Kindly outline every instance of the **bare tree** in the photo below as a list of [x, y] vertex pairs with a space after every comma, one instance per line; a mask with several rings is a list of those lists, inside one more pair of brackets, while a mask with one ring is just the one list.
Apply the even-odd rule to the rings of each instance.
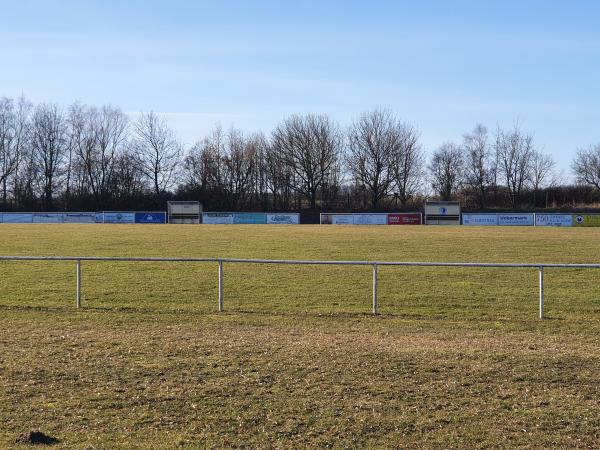
[[114, 166], [114, 175], [111, 179], [112, 186], [111, 191], [114, 201], [121, 204], [126, 204], [128, 200], [136, 199], [142, 195], [145, 191], [144, 178], [145, 176], [137, 163], [137, 156], [126, 150], [116, 155]]
[[15, 106], [13, 99], [4, 97], [0, 99], [0, 185], [2, 189], [2, 203], [6, 205], [8, 193], [8, 179], [16, 173], [27, 141], [29, 128], [28, 123], [31, 106], [22, 96]]
[[271, 192], [273, 200], [273, 208], [278, 209], [285, 210], [290, 208], [292, 204], [293, 190], [293, 176], [292, 169], [286, 164], [279, 151], [272, 145], [268, 145], [265, 150], [265, 158], [267, 187]]
[[141, 114], [134, 126], [134, 134], [132, 146], [137, 164], [146, 178], [150, 182], [157, 197], [162, 196], [174, 183], [176, 170], [181, 160], [181, 145], [176, 138], [175, 134], [168, 126], [166, 121], [153, 112]]
[[554, 168], [556, 164], [551, 155], [535, 150], [532, 155], [531, 162], [531, 174], [530, 179], [534, 194], [534, 204], [537, 203], [537, 197], [540, 189], [547, 185], [549, 181], [552, 182]]
[[116, 157], [123, 147], [126, 138], [127, 118], [120, 110], [106, 105], [100, 109], [83, 107], [76, 105], [71, 107], [69, 117], [71, 138], [70, 142], [81, 162], [84, 169], [89, 188], [99, 207], [105, 207], [110, 192]]
[[521, 193], [531, 179], [532, 171], [532, 160], [535, 152], [533, 142], [533, 137], [522, 132], [516, 124], [513, 129], [508, 132], [498, 129], [495, 146], [498, 157], [500, 175], [504, 178], [512, 207], [515, 208], [520, 198]]
[[256, 167], [254, 171], [253, 190], [253, 199], [251, 200], [254, 204], [259, 205], [261, 209], [266, 210], [270, 208], [269, 197], [269, 171], [267, 165], [267, 156], [270, 145], [266, 138], [262, 132], [258, 132], [251, 135], [248, 140], [248, 145], [254, 148], [255, 153]]
[[303, 116], [293, 115], [275, 128], [272, 137], [272, 144], [286, 166], [290, 168], [293, 175], [290, 180], [290, 187], [308, 200], [311, 208], [316, 208], [318, 192], [332, 175], [341, 152], [342, 137], [337, 125], [327, 115], [314, 115], [310, 114]]
[[491, 154], [491, 149], [488, 140], [488, 133], [486, 128], [482, 125], [478, 124], [471, 133], [463, 135], [463, 146], [465, 166], [465, 176], [464, 180], [466, 185], [475, 197], [478, 207], [483, 209], [485, 207], [486, 193], [487, 189], [494, 181], [494, 160]]
[[397, 130], [400, 136], [400, 144], [394, 153], [392, 169], [394, 178], [395, 197], [398, 198], [402, 206], [405, 207], [410, 199], [415, 195], [422, 186], [422, 179], [424, 174], [425, 158], [421, 145], [419, 143], [419, 132], [409, 124], [399, 122], [397, 125]]
[[401, 144], [401, 125], [396, 117], [389, 110], [375, 110], [364, 114], [350, 126], [348, 133], [349, 151], [347, 157], [347, 166], [356, 184], [360, 186], [368, 195], [371, 207], [377, 208], [381, 200], [388, 196], [391, 192], [394, 180], [393, 163], [395, 157]]
[[578, 182], [584, 184], [590, 185], [600, 190], [600, 144], [599, 144], [583, 149], [579, 149], [571, 166], [572, 171], [575, 175]]
[[194, 190], [203, 191], [208, 188], [211, 176], [210, 169], [212, 165], [210, 152], [201, 142], [197, 142], [190, 149], [183, 162], [184, 183]]
[[43, 198], [44, 207], [48, 209], [53, 209], [53, 196], [57, 188], [59, 179], [62, 174], [63, 164], [68, 145], [67, 126], [64, 114], [56, 104], [41, 104], [37, 106], [33, 115], [32, 132], [32, 150], [35, 163], [41, 174]]
[[229, 133], [227, 141], [227, 153], [223, 159], [226, 180], [226, 191], [228, 195], [230, 205], [234, 208], [241, 209], [245, 207], [253, 187], [252, 185], [257, 164], [257, 155], [256, 148], [251, 141], [245, 139], [241, 131], [232, 128]]
[[432, 186], [434, 190], [442, 199], [447, 201], [451, 199], [462, 183], [464, 167], [463, 156], [459, 147], [451, 142], [446, 142], [439, 147], [433, 154], [429, 167], [430, 174], [432, 179]]
[[41, 176], [35, 156], [34, 152], [31, 145], [27, 145], [23, 150], [20, 156], [19, 164], [16, 172], [12, 178], [13, 192], [15, 203], [19, 208], [34, 209], [37, 207], [36, 201], [37, 195], [37, 188], [40, 182]]

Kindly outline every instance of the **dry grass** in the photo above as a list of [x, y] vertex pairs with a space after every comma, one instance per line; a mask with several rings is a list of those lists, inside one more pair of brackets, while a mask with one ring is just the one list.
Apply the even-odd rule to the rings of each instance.
[[[254, 447], [549, 448], [594, 448], [600, 446], [600, 344], [600, 305], [595, 271], [548, 271], [548, 321], [536, 320], [536, 275], [534, 271], [400, 269], [382, 269], [380, 291], [384, 315], [369, 317], [370, 277], [369, 268], [226, 267], [226, 314], [215, 314], [216, 270], [215, 266], [87, 264], [84, 273], [85, 310], [73, 309], [73, 265], [2, 263], [0, 305], [0, 447], [19, 446], [14, 441], [25, 431], [38, 428], [60, 440], [56, 448], [157, 448]], [[336, 259], [600, 262], [600, 232], [593, 230], [390, 227], [235, 227], [35, 226], [4, 226], [0, 230], [0, 254], [65, 254], [160, 256], [211, 256]]]

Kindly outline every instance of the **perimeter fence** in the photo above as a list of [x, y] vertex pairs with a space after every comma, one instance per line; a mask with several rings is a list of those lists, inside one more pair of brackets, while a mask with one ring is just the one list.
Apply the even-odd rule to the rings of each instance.
[[560, 269], [600, 269], [600, 264], [567, 264], [545, 263], [484, 263], [462, 262], [412, 262], [390, 261], [338, 261], [316, 260], [279, 260], [257, 259], [217, 258], [182, 258], [174, 257], [170, 258], [152, 257], [111, 257], [77, 256], [0, 256], [0, 261], [70, 261], [75, 263], [75, 277], [76, 283], [75, 304], [77, 308], [81, 308], [82, 284], [81, 266], [83, 261], [110, 262], [154, 262], [213, 263], [217, 265], [218, 286], [217, 311], [221, 312], [225, 310], [223, 291], [224, 272], [223, 268], [225, 264], [253, 264], [276, 265], [311, 265], [318, 266], [327, 265], [350, 266], [369, 266], [372, 270], [372, 314], [378, 314], [378, 267], [383, 266], [431, 267], [509, 268], [526, 269], [536, 269], [539, 274], [539, 318], [544, 319], [544, 272], [545, 268]]

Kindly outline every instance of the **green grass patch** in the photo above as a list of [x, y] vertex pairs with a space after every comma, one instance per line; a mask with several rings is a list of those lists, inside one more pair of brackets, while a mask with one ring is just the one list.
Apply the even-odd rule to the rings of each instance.
[[[75, 310], [75, 264], [60, 262], [0, 262], [0, 447], [12, 447], [21, 433], [38, 428], [61, 441], [55, 448], [185, 448], [328, 447], [339, 448], [592, 448], [600, 446], [600, 385], [597, 378], [600, 371], [600, 289], [596, 270], [546, 269], [546, 301], [548, 320], [537, 320], [537, 270], [519, 269], [380, 267], [379, 274], [380, 316], [371, 316], [371, 267], [239, 265], [225, 264], [225, 313], [217, 315], [217, 267], [215, 263], [83, 262], [83, 309]], [[430, 227], [7, 225], [0, 226], [0, 255], [231, 257], [243, 258], [568, 263], [600, 263], [600, 229]]]

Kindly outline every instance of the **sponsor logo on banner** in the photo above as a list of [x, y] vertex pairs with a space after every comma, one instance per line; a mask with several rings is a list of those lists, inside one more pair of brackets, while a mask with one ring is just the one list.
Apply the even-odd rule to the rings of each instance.
[[234, 224], [233, 213], [202, 213], [202, 224]]
[[267, 224], [299, 224], [299, 214], [295, 213], [287, 214], [278, 214], [274, 213], [272, 214], [267, 214], [266, 221]]
[[135, 223], [135, 212], [103, 212], [103, 223], [124, 224], [130, 224]]
[[505, 226], [534, 226], [534, 214], [498, 214], [498, 225]]
[[96, 223], [96, 213], [64, 213], [64, 223]]
[[266, 213], [233, 213], [233, 224], [266, 224]]
[[162, 212], [135, 212], [135, 223], [142, 224], [162, 224], [166, 223], [166, 213]]
[[472, 226], [494, 226], [498, 225], [498, 214], [462, 214], [463, 225]]
[[59, 213], [34, 213], [32, 219], [33, 223], [64, 223], [64, 218], [63, 214]]
[[356, 225], [387, 225], [387, 214], [354, 214], [353, 217], [354, 221], [352, 222]]
[[600, 214], [580, 214], [573, 216], [573, 226], [584, 227], [600, 227]]
[[387, 214], [387, 225], [420, 225], [422, 222], [422, 217], [420, 213], [396, 213], [392, 214]]
[[536, 226], [549, 226], [568, 227], [573, 226], [573, 216], [570, 214], [536, 214], [535, 219]]
[[354, 219], [353, 215], [349, 214], [335, 214], [331, 215], [331, 222], [332, 224], [341, 225], [353, 225], [354, 223]]

